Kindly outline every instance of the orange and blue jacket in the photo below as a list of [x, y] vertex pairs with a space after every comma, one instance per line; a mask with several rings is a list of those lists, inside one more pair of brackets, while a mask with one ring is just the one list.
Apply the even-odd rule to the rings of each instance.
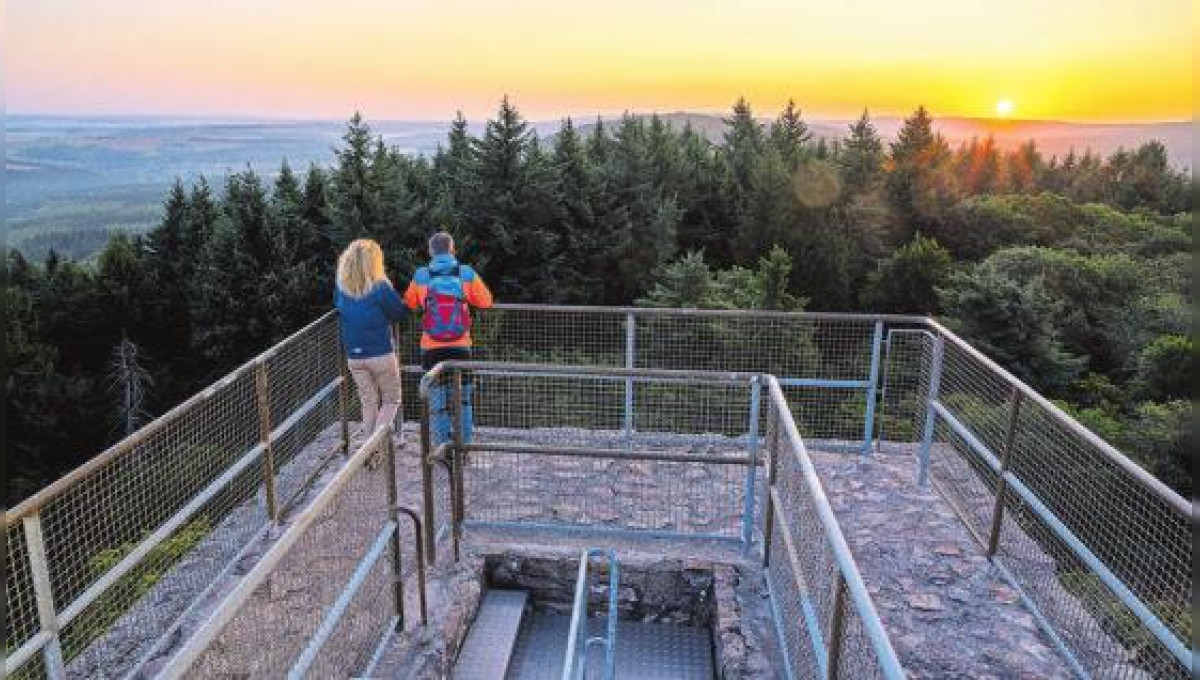
[[[476, 271], [468, 265], [460, 265], [452, 254], [435, 255], [427, 267], [422, 267], [417, 270], [404, 295], [404, 304], [413, 311], [423, 309], [430, 284], [439, 276], [443, 276], [457, 266], [459, 271], [464, 299], [469, 306], [481, 309], [490, 308], [493, 303], [493, 296]], [[429, 337], [427, 333], [422, 333], [420, 345], [423, 350], [450, 347], [471, 347], [472, 340], [468, 331], [459, 339], [452, 341], [437, 341]]]

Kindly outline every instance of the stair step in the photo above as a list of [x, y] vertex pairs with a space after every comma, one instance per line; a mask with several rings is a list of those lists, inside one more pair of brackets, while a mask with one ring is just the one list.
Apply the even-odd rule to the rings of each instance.
[[452, 676], [453, 680], [503, 680], [508, 670], [528, 599], [528, 592], [516, 590], [489, 589], [484, 595], [475, 618], [461, 649]]
[[[711, 680], [715, 677], [712, 658], [712, 629], [673, 624], [618, 621], [615, 677], [641, 680]], [[557, 680], [561, 678], [571, 619], [570, 615], [547, 612], [536, 612], [531, 614], [519, 637], [507, 680]], [[590, 677], [599, 677], [603, 659], [603, 648], [595, 648], [588, 658]], [[591, 618], [589, 622], [590, 633], [597, 636], [604, 626], [603, 618]]]

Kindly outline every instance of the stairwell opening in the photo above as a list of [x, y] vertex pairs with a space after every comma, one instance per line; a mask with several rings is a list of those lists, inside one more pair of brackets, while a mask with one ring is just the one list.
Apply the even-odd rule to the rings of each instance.
[[[740, 616], [735, 585], [739, 578], [737, 566], [703, 561], [618, 555], [617, 621], [615, 655], [616, 677], [653, 679], [662, 678], [707, 680], [721, 676], [732, 666], [744, 667], [749, 647], [740, 634]], [[580, 562], [578, 552], [545, 553], [502, 552], [483, 556], [483, 592], [477, 613], [460, 646], [452, 677], [457, 679], [500, 678], [519, 680], [562, 677]], [[596, 561], [587, 580], [588, 635], [603, 635], [608, 605], [609, 570], [606, 565]], [[591, 652], [588, 677], [599, 677], [601, 651]]]

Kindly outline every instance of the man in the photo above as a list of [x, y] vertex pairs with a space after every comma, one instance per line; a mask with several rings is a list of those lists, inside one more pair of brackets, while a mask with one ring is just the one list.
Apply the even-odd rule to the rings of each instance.
[[[443, 360], [471, 360], [470, 308], [486, 309], [493, 305], [493, 296], [480, 277], [471, 267], [458, 263], [453, 239], [449, 233], [443, 231], [435, 234], [428, 240], [428, 249], [431, 259], [429, 265], [418, 269], [405, 292], [404, 301], [409, 309], [422, 311], [421, 357], [423, 370], [427, 371]], [[449, 385], [433, 385], [430, 392], [431, 432], [434, 446], [450, 439], [451, 417], [447, 407]], [[472, 417], [471, 396], [473, 385], [468, 374], [464, 380], [462, 395], [462, 433], [464, 443], [470, 443], [472, 434]]]

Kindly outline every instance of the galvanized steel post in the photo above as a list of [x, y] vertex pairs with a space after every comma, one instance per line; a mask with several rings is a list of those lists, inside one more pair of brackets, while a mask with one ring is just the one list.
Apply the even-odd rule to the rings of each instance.
[[349, 374], [347, 356], [344, 342], [339, 329], [338, 338], [339, 356], [338, 356], [340, 380], [338, 398], [341, 442], [340, 442], [342, 454], [348, 457], [350, 452], [349, 417], [349, 384], [351, 379]]
[[1005, 495], [1007, 490], [1006, 472], [1008, 471], [1015, 443], [1021, 406], [1023, 397], [1019, 389], [1015, 387], [1010, 391], [1009, 404], [1009, 415], [997, 478], [996, 496], [986, 554], [990, 557], [995, 555], [997, 551], [1003, 516]]
[[770, 553], [774, 527], [774, 506], [772, 495], [777, 475], [777, 461], [779, 457], [779, 437], [780, 431], [778, 405], [774, 399], [770, 399], [770, 405], [767, 418], [768, 438], [767, 442], [768, 472], [764, 491], [763, 536], [763, 555], [762, 564], [764, 568], [769, 565]]
[[933, 348], [933, 355], [930, 372], [930, 382], [926, 406], [926, 417], [921, 447], [919, 453], [918, 485], [923, 487], [928, 486], [931, 449], [935, 432], [937, 415], [935, 406], [938, 402], [938, 396], [941, 378], [944, 355], [944, 339], [940, 334], [935, 337]]
[[827, 640], [826, 669], [825, 677], [829, 680], [834, 680], [839, 677], [839, 668], [845, 630], [845, 610], [846, 606], [845, 585], [845, 579], [840, 570], [835, 573], [835, 577], [833, 585], [834, 591], [833, 603], [829, 628], [829, 639]]
[[885, 440], [885, 427], [886, 423], [889, 383], [889, 373], [891, 365], [893, 329], [885, 329], [883, 345], [883, 355], [879, 395], [879, 410], [877, 414], [878, 422], [874, 438], [876, 451], [882, 451], [882, 444]]
[[465, 512], [463, 496], [465, 485], [463, 480], [464, 470], [464, 459], [466, 452], [463, 438], [462, 419], [462, 369], [455, 367], [453, 371], [453, 389], [451, 397], [451, 434], [452, 438], [451, 457], [452, 468], [451, 481], [454, 489], [451, 494], [452, 518], [452, 541], [455, 562], [459, 561], [462, 524]]
[[742, 523], [742, 548], [744, 554], [749, 552], [753, 536], [753, 518], [754, 514], [757, 474], [757, 465], [759, 450], [759, 427], [761, 403], [761, 381], [759, 376], [755, 376], [751, 379], [750, 388], [749, 421], [747, 430], [749, 455], [750, 459], [747, 465], [744, 496], [744, 505]]
[[263, 448], [262, 471], [265, 499], [268, 517], [273, 521], [277, 521], [279, 517], [276, 495], [275, 480], [275, 466], [271, 433], [272, 429], [269, 389], [269, 378], [265, 361], [260, 359], [256, 362], [255, 371], [256, 395], [257, 409], [260, 428], [260, 440]]
[[[427, 600], [425, 573], [427, 566], [421, 537], [423, 533], [421, 520], [416, 512], [406, 507], [397, 507], [398, 511], [406, 515], [411, 519], [414, 529], [414, 543], [416, 554], [417, 566], [416, 570], [418, 583], [419, 607], [422, 625], [428, 625]], [[397, 524], [397, 533], [399, 528]]]
[[[625, 382], [624, 397], [623, 428], [627, 443], [631, 443], [634, 425], [634, 382], [632, 378], [627, 378]], [[627, 313], [625, 319], [625, 368], [634, 369], [636, 362], [636, 317], [631, 313]]]
[[431, 459], [432, 451], [431, 443], [429, 402], [427, 398], [420, 398], [421, 411], [419, 424], [420, 440], [420, 464], [422, 488], [422, 509], [424, 517], [422, 539], [431, 564], [436, 562], [436, 511], [434, 505], [433, 480], [432, 469], [434, 463]]
[[66, 676], [52, 585], [50, 578], [48, 563], [39, 512], [22, 518], [23, 527], [40, 629], [50, 634], [50, 638], [42, 648], [43, 660], [47, 676], [53, 680], [58, 680]]
[[871, 454], [871, 445], [874, 434], [874, 425], [876, 409], [877, 388], [879, 380], [880, 357], [883, 334], [883, 321], [875, 321], [871, 350], [870, 371], [866, 393], [866, 408], [864, 422], [863, 439], [861, 452], [865, 458]]
[[[403, 574], [399, 516], [399, 497], [397, 485], [397, 469], [392, 425], [385, 425], [386, 432], [383, 453], [385, 457], [386, 485], [389, 518], [395, 527], [391, 534], [390, 540], [392, 553], [391, 560], [393, 601], [395, 612], [399, 620], [399, 629], [404, 630], [405, 623]], [[422, 540], [420, 536], [415, 536], [418, 543]]]

